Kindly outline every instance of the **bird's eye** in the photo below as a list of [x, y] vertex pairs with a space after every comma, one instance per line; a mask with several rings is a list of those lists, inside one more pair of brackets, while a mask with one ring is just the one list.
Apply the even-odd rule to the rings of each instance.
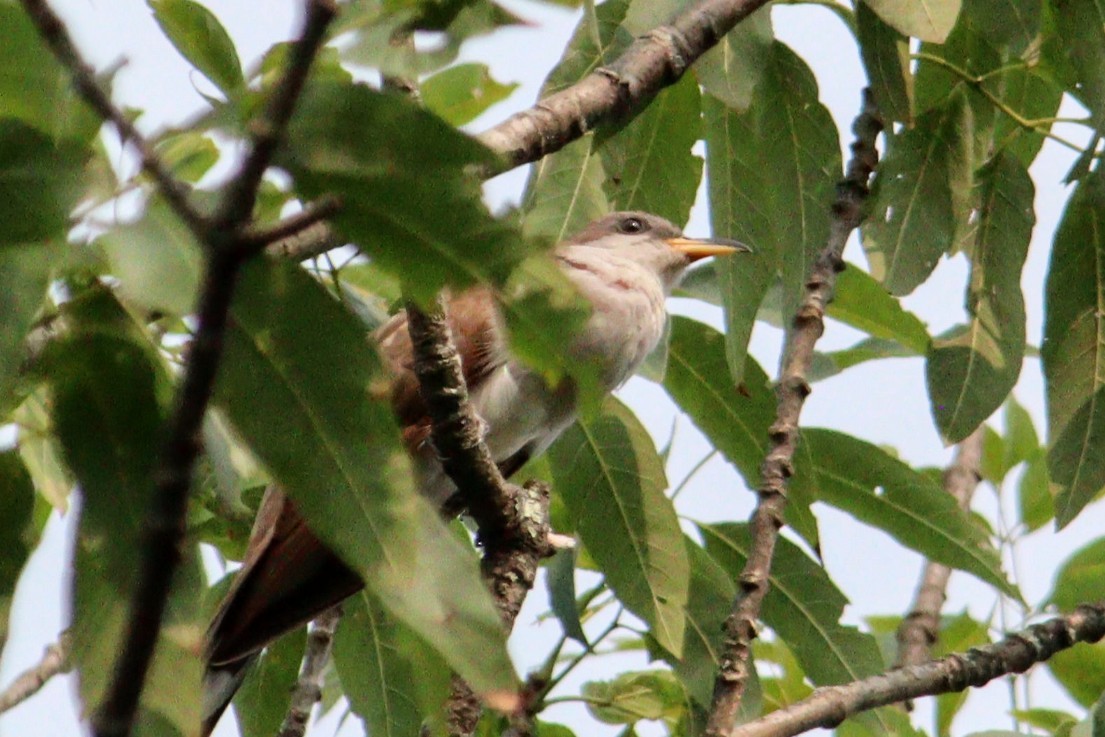
[[622, 220], [619, 225], [619, 229], [622, 233], [629, 234], [635, 234], [643, 232], [647, 230], [647, 226], [641, 219], [634, 217], [629, 217]]

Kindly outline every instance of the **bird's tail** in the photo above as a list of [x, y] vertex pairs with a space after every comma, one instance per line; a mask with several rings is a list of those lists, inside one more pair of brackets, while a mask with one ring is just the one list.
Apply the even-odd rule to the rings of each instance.
[[203, 688], [201, 737], [209, 737], [243, 681], [257, 655], [252, 655], [235, 661], [217, 666], [208, 666], [204, 676]]

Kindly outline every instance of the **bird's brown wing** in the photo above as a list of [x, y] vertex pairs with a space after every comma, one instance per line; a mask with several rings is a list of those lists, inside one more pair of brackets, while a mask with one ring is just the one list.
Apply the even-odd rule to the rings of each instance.
[[[208, 631], [208, 661], [213, 666], [247, 658], [280, 635], [304, 623], [359, 590], [364, 582], [318, 539], [306, 525], [292, 501], [276, 488], [269, 488], [261, 504], [242, 567]], [[493, 296], [489, 290], [476, 287], [449, 299], [449, 319], [468, 385], [475, 386], [507, 361]], [[430, 425], [413, 370], [412, 348], [403, 312], [382, 325], [375, 336], [382, 357], [393, 377], [391, 396], [394, 411], [403, 428], [403, 438], [410, 452], [417, 452], [429, 436]], [[515, 459], [504, 459], [505, 471], [514, 472], [521, 464]]]

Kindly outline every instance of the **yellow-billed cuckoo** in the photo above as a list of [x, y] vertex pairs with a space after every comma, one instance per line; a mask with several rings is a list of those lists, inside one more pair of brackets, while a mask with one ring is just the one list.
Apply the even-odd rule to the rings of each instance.
[[[750, 250], [740, 243], [719, 239], [686, 239], [678, 227], [657, 216], [640, 212], [619, 212], [597, 220], [555, 250], [555, 259], [593, 310], [574, 342], [564, 348], [572, 359], [596, 365], [605, 390], [613, 390], [629, 378], [658, 343], [666, 321], [665, 300], [690, 264], [702, 258]], [[203, 734], [208, 735], [241, 681], [247, 666], [266, 644], [360, 590], [364, 582], [312, 534], [290, 500], [272, 488], [261, 503], [242, 567], [208, 631]], [[550, 389], [539, 375], [511, 357], [494, 297], [488, 289], [476, 287], [448, 299], [448, 320], [461, 360], [473, 407], [485, 424], [485, 443], [505, 476], [510, 476], [532, 457], [544, 451], [575, 418], [575, 404], [571, 389]], [[430, 425], [412, 367], [412, 350], [404, 313], [398, 313], [375, 334], [382, 357], [393, 374], [392, 403], [414, 462], [420, 491], [437, 504], [443, 504], [455, 491], [428, 442]]]

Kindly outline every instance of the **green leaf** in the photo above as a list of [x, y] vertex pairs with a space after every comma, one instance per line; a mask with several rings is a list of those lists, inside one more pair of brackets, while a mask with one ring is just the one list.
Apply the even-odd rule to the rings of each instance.
[[17, 3], [0, 3], [0, 28], [4, 29], [4, 42], [0, 46], [0, 118], [15, 118], [49, 136], [59, 139], [70, 139], [83, 144], [89, 144], [100, 128], [101, 119], [73, 92], [70, 73], [58, 63], [24, 10]]
[[300, 628], [270, 644], [249, 671], [234, 699], [235, 713], [242, 737], [267, 737], [278, 733], [289, 707], [289, 696], [297, 681], [306, 646], [306, 628]]
[[519, 85], [515, 83], [503, 84], [495, 80], [485, 64], [465, 63], [443, 70], [425, 80], [420, 87], [421, 98], [426, 107], [452, 125], [459, 126], [471, 122], [495, 104], [507, 98]]
[[[125, 629], [137, 572], [136, 557], [142, 549], [142, 525], [154, 488], [154, 468], [159, 452], [163, 413], [168, 397], [167, 373], [141, 331], [107, 291], [95, 287], [66, 304], [64, 313], [69, 329], [62, 339], [52, 344], [46, 357], [54, 396], [53, 421], [67, 461], [77, 478], [82, 497], [80, 522], [76, 539], [72, 657], [80, 673], [80, 695], [85, 709], [92, 709], [104, 696], [118, 654], [125, 646]], [[200, 717], [200, 685], [203, 668], [200, 658], [204, 628], [200, 605], [203, 580], [196, 547], [188, 549], [182, 568], [174, 576], [173, 593], [142, 697], [143, 720], [166, 720], [184, 735], [193, 730]]]
[[793, 484], [809, 483], [816, 498], [886, 532], [899, 542], [928, 558], [971, 574], [1011, 596], [1020, 598], [1017, 588], [1006, 580], [1001, 570], [1000, 560], [985, 531], [958, 507], [954, 499], [936, 483], [875, 446], [845, 434], [821, 429], [808, 429], [803, 432], [799, 446], [806, 449], [809, 461], [798, 463]]
[[1055, 515], [1055, 508], [1051, 494], [1045, 453], [1041, 453], [1027, 462], [1018, 486], [1018, 504], [1020, 520], [1029, 531], [1034, 531], [1051, 522]]
[[69, 214], [81, 195], [82, 171], [87, 152], [82, 146], [70, 141], [56, 141], [16, 119], [0, 119], [0, 247], [36, 241], [63, 241], [66, 235]]
[[[881, 672], [883, 665], [874, 638], [853, 628], [838, 623], [848, 601], [832, 582], [823, 568], [809, 558], [794, 544], [780, 537], [776, 544], [769, 581], [770, 585], [761, 610], [761, 617], [787, 644], [807, 676], [817, 685], [829, 685], [848, 682]], [[727, 571], [741, 571], [747, 560], [750, 543], [747, 524], [726, 523], [715, 525], [699, 525], [709, 554]]]
[[613, 210], [640, 210], [660, 215], [677, 224], [686, 223], [695, 200], [702, 174], [703, 160], [691, 153], [691, 148], [700, 137], [701, 103], [699, 89], [693, 78], [688, 74], [677, 83], [661, 91], [642, 112], [615, 134], [596, 143], [606, 176], [605, 191]]
[[418, 671], [419, 663], [412, 656], [414, 647], [426, 648], [411, 632], [391, 617], [374, 597], [361, 592], [348, 600], [344, 606], [343, 618], [334, 639], [333, 658], [352, 710], [365, 720], [368, 733], [382, 737], [405, 737], [418, 733], [423, 721], [423, 714], [430, 714], [422, 700], [423, 693], [443, 692], [435, 705], [439, 708], [448, 692], [450, 671], [443, 664]]
[[1061, 612], [1072, 612], [1079, 604], [1105, 599], [1105, 538], [1100, 538], [1079, 549], [1065, 561], [1056, 574], [1052, 590], [1046, 601], [1055, 605]]
[[102, 235], [97, 242], [107, 257], [111, 272], [119, 281], [119, 290], [126, 299], [146, 311], [158, 311], [179, 316], [189, 314], [195, 307], [203, 265], [203, 256], [190, 231], [160, 198], [149, 204], [143, 217], [137, 222], [116, 227]]
[[1069, 730], [1079, 721], [1073, 715], [1057, 710], [1038, 708], [1033, 709], [1015, 710], [1009, 712], [1020, 722], [1047, 732], [1056, 737], [1064, 733], [1069, 734]]
[[867, 338], [846, 349], [824, 353], [815, 353], [807, 378], [812, 382], [820, 381], [832, 377], [847, 369], [868, 361], [889, 358], [914, 357], [916, 354], [895, 341], [876, 338]]
[[1105, 29], [1105, 8], [1099, 0], [1050, 0], [1061, 41], [1075, 73], [1077, 84], [1070, 91], [1091, 111], [1096, 128], [1105, 128]]
[[[749, 488], [755, 488], [759, 481], [759, 469], [767, 449], [769, 425], [774, 421], [776, 402], [768, 377], [752, 358], [748, 357], [742, 384], [738, 387], [728, 375], [723, 336], [712, 328], [687, 318], [673, 317], [668, 369], [664, 379], [664, 387], [675, 402], [742, 476]], [[816, 521], [809, 509], [810, 498], [799, 488], [791, 496], [787, 511], [789, 524], [813, 547], [817, 547], [818, 535]]]
[[673, 505], [664, 493], [667, 487], [665, 473], [650, 436], [633, 414], [615, 399], [608, 398], [600, 415], [592, 420], [581, 420], [569, 428], [549, 451], [556, 488], [565, 501], [584, 545], [603, 571], [608, 584], [625, 606], [646, 621], [659, 644], [677, 657], [682, 651], [690, 570], [677, 517]]
[[575, 583], [575, 550], [559, 550], [547, 565], [547, 583], [549, 594], [550, 608], [560, 622], [565, 635], [586, 646], [588, 642], [580, 620], [580, 613], [577, 605]]
[[774, 87], [780, 79], [771, 79], [768, 69], [776, 53], [772, 44], [774, 35], [771, 20], [770, 8], [764, 7], [754, 12], [727, 34], [695, 64], [694, 68], [699, 81], [707, 94], [720, 100], [734, 110], [744, 111], [754, 105], [759, 92], [769, 93], [782, 91], [777, 89], [760, 89]]
[[1023, 406], [1019, 404], [1014, 396], [1010, 395], [1005, 404], [1005, 434], [1006, 442], [1004, 464], [1006, 468], [1011, 469], [1021, 462], [1028, 461], [1036, 457], [1041, 449], [1040, 442], [1031, 415]]
[[[1013, 67], [1001, 73], [999, 79], [1001, 100], [1026, 120], [1046, 120], [1056, 116], [1062, 99], [1063, 91], [1040, 67]], [[1007, 114], [998, 112], [993, 134], [995, 146], [1006, 150], [1019, 158], [1025, 166], [1031, 165], [1045, 142], [1045, 135], [1040, 132], [1028, 131]], [[1043, 131], [1050, 129], [1050, 125], [1044, 125]]]
[[62, 458], [62, 451], [47, 408], [49, 401], [46, 387], [40, 386], [30, 393], [12, 415], [12, 420], [19, 425], [18, 443], [20, 455], [35, 484], [36, 491], [59, 512], [65, 513], [68, 509], [68, 497], [75, 483]]
[[218, 147], [207, 135], [194, 131], [185, 131], [168, 136], [157, 143], [156, 150], [162, 161], [179, 178], [192, 183], [198, 182], [218, 161], [220, 155]]
[[912, 121], [913, 75], [910, 68], [908, 38], [879, 18], [866, 2], [859, 2], [856, 8], [857, 32], [862, 59], [875, 102], [885, 119], [908, 123]]
[[[562, 57], [555, 68], [551, 71], [542, 88], [539, 97], [544, 98], [574, 84], [601, 66], [613, 61], [633, 40], [633, 33], [622, 25], [630, 4], [628, 0], [609, 0], [600, 4], [588, 3]], [[632, 8], [645, 4], [635, 3]]]
[[32, 550], [30, 535], [35, 497], [32, 480], [18, 454], [10, 450], [0, 454], [0, 550], [4, 551], [0, 558], [0, 651], [7, 641], [9, 614], [16, 584], [25, 563]]
[[525, 213], [524, 231], [527, 236], [540, 236], [554, 243], [560, 242], [577, 232], [594, 220], [608, 213], [611, 208], [603, 188], [606, 176], [601, 159], [594, 150], [593, 136], [587, 135], [537, 162], [531, 170], [523, 199], [523, 209]]
[[1074, 700], [1084, 707], [1089, 707], [1097, 701], [1105, 690], [1105, 644], [1099, 643], [1091, 645], [1085, 644], [1058, 652], [1047, 661], [1047, 666], [1053, 676]]
[[[479, 282], [501, 284], [532, 249], [511, 224], [492, 218], [482, 201], [478, 180], [464, 173], [467, 166], [491, 162], [491, 152], [402, 96], [380, 94], [363, 85], [321, 83], [307, 89], [290, 128], [282, 162], [292, 174], [301, 195], [314, 199], [328, 193], [340, 193], [345, 204], [331, 222], [381, 265], [401, 277], [414, 298], [427, 302], [443, 285], [464, 286]], [[365, 137], [365, 129], [375, 133]]]
[[1035, 40], [1040, 30], [1042, 3], [1037, 0], [967, 0], [963, 7], [964, 14], [970, 17], [976, 26], [984, 29], [994, 45], [1000, 47], [1007, 46], [1012, 54], [1019, 56], [1031, 42]]
[[946, 39], [955, 24], [961, 8], [961, 0], [864, 0], [886, 23], [896, 28], [903, 34], [929, 42], [940, 43]]
[[52, 269], [50, 249], [39, 245], [23, 245], [10, 247], [0, 247], [0, 314], [3, 318], [0, 322], [0, 415], [5, 415], [16, 402], [14, 387], [25, 357], [25, 340], [43, 303], [49, 283]]
[[1035, 221], [1033, 206], [1035, 191], [1031, 180], [1023, 165], [1013, 156], [999, 152], [977, 175], [980, 206], [971, 254], [971, 273], [966, 305], [970, 323], [934, 340], [927, 357], [926, 376], [935, 421], [946, 443], [956, 443], [969, 435], [1004, 402], [1015, 385], [1023, 364], [1025, 347], [1025, 307], [1020, 285], [1021, 275]]
[[706, 99], [704, 106], [713, 225], [716, 233], [735, 237], [748, 243], [758, 252], [754, 259], [725, 260], [719, 267], [726, 306], [729, 366], [739, 380], [753, 315], [770, 280], [770, 270], [755, 262], [762, 258], [771, 262], [783, 281], [783, 311], [789, 321], [801, 299], [809, 268], [829, 239], [830, 209], [841, 170], [840, 146], [835, 125], [827, 109], [819, 103], [816, 81], [807, 65], [785, 45], [776, 41], [767, 60], [762, 84], [757, 87], [747, 113], [736, 113]]
[[228, 97], [232, 97], [244, 87], [244, 80], [240, 61], [232, 39], [212, 12], [193, 0], [147, 0], [157, 22], [166, 36], [181, 55], [214, 84]]
[[253, 451], [292, 498], [312, 529], [357, 573], [395, 616], [428, 640], [478, 693], [497, 694], [514, 688], [514, 672], [505, 651], [502, 626], [479, 576], [473, 551], [448, 532], [435, 511], [413, 489], [410, 467], [389, 406], [369, 398], [370, 389], [385, 380], [356, 318], [343, 310], [319, 285], [295, 265], [258, 259], [244, 269], [229, 320], [225, 355], [215, 399]]
[[670, 671], [648, 671], [623, 673], [610, 681], [589, 681], [582, 686], [582, 695], [586, 700], [588, 710], [594, 718], [607, 724], [622, 725], [632, 725], [641, 720], [664, 720], [670, 723], [676, 721], [685, 708], [682, 690]]
[[1049, 451], [1048, 468], [1051, 481], [1059, 486], [1055, 502], [1057, 525], [1066, 526], [1105, 485], [1105, 457], [1097, 451], [1105, 440], [1105, 377], [1099, 369], [1105, 362], [1105, 316], [1099, 307], [1105, 290], [1105, 172], [1098, 170], [1080, 181], [1068, 204], [1054, 239], [1045, 291], [1045, 327], [1041, 350], [1047, 393]]
[[832, 301], [827, 308], [827, 315], [875, 338], [896, 341], [915, 355], [923, 355], [928, 351], [931, 340], [924, 323], [913, 313], [903, 308], [899, 300], [890, 294], [872, 277], [861, 269], [850, 266], [838, 275]]
[[915, 126], [894, 137], [893, 145], [880, 165], [871, 216], [864, 223], [862, 239], [873, 276], [895, 295], [908, 294], [928, 277], [942, 254], [953, 248], [958, 227], [966, 222], [966, 208], [972, 180], [971, 125], [970, 111], [963, 94], [953, 94], [947, 103], [918, 117]]

